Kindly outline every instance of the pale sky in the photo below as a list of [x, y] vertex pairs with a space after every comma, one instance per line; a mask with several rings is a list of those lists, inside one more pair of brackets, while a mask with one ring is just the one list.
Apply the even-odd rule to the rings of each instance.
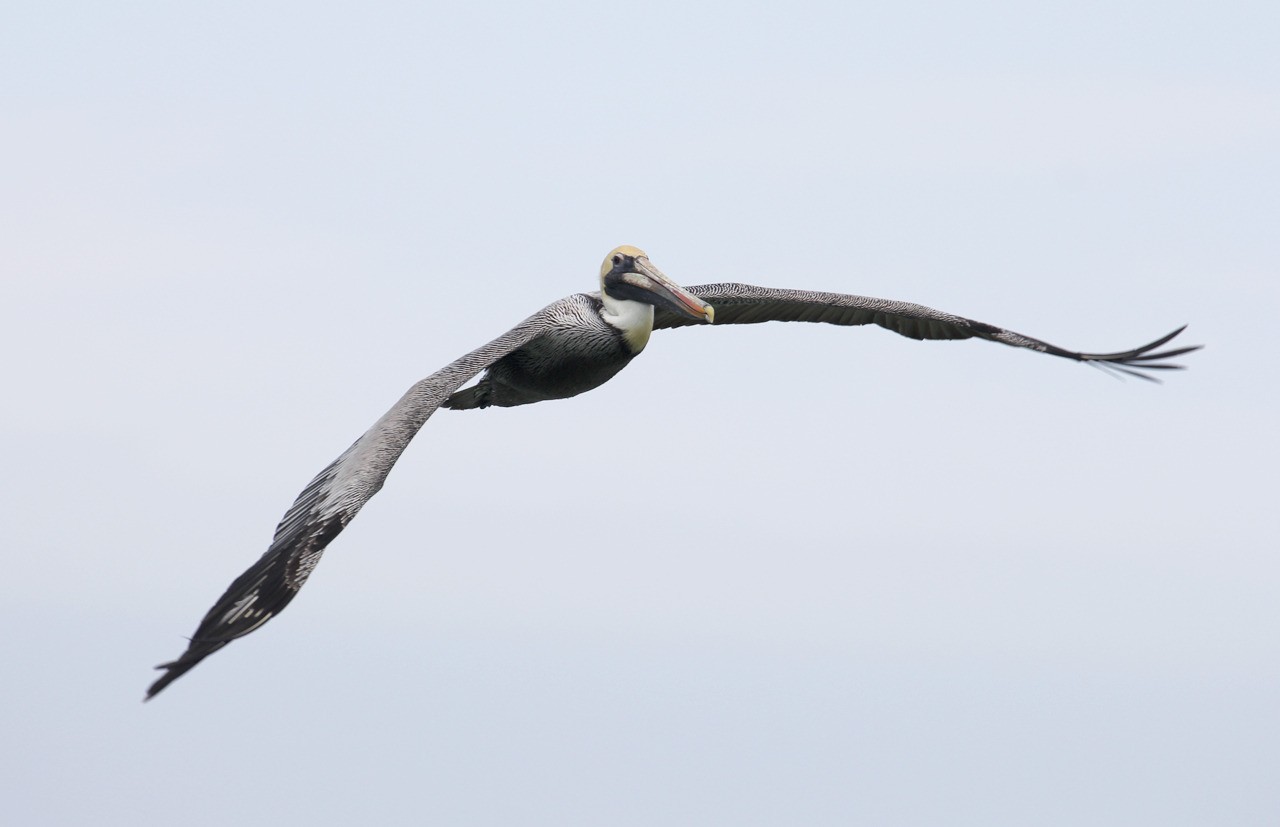
[[[1280, 821], [1280, 570], [1275, 332], [1280, 290], [1280, 5], [1270, 2], [627, 4], [30, 3], [0, 10], [0, 335], [8, 391], [0, 415], [0, 513], [8, 538], [0, 596], [5, 702], [0, 707], [0, 824], [381, 825], [1271, 825]], [[918, 343], [879, 329], [776, 325], [656, 333], [645, 353], [605, 387], [569, 401], [435, 416], [285, 613], [206, 661], [145, 706], [142, 692], [227, 585], [263, 552], [277, 521], [302, 486], [415, 382], [566, 293], [596, 289], [599, 260], [617, 244], [637, 244], [682, 284], [732, 280], [911, 300], [1085, 351], [1126, 349], [1190, 322], [1184, 341], [1208, 345], [1160, 387], [981, 341]]]

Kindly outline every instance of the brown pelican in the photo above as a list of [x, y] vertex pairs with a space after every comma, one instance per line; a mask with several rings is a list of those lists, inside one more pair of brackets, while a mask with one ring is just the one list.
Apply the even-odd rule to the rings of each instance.
[[[1178, 369], [1166, 360], [1197, 350], [1198, 345], [1157, 351], [1185, 328], [1133, 350], [1103, 354], [1073, 352], [1024, 335], [915, 304], [850, 295], [765, 288], [731, 283], [682, 288], [659, 271], [641, 249], [625, 245], [610, 252], [600, 267], [600, 292], [575, 294], [547, 306], [507, 332], [415, 384], [385, 415], [305, 487], [281, 520], [266, 554], [235, 580], [204, 617], [181, 657], [158, 667], [166, 672], [148, 688], [149, 699], [213, 652], [260, 627], [286, 607], [306, 581], [325, 549], [383, 484], [389, 472], [415, 434], [438, 408], [465, 409], [518, 405], [579, 395], [608, 381], [644, 349], [653, 330], [696, 324], [750, 324], [772, 321], [819, 322], [845, 326], [875, 324], [912, 339], [984, 339], [1070, 359], [1145, 378], [1143, 371]], [[483, 371], [484, 375], [472, 388], [460, 388]]]

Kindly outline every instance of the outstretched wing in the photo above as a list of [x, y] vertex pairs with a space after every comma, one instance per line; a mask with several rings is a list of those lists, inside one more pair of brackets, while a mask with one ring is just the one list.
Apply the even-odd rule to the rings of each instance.
[[[1184, 326], [1142, 347], [1120, 352], [1099, 354], [1070, 351], [1025, 335], [916, 304], [853, 295], [767, 288], [737, 283], [722, 283], [685, 288], [714, 307], [714, 324], [753, 324], [771, 321], [824, 323], [847, 326], [873, 324], [914, 339], [965, 339], [975, 337], [1088, 363], [1145, 379], [1157, 381], [1141, 371], [1181, 369], [1182, 365], [1170, 364], [1168, 360], [1199, 349], [1199, 345], [1158, 350], [1184, 330]], [[662, 308], [656, 308], [654, 329], [681, 327], [698, 323], [694, 319], [683, 317]]]
[[266, 623], [289, 603], [304, 584], [325, 549], [379, 489], [411, 439], [448, 396], [488, 366], [547, 331], [576, 297], [568, 297], [543, 309], [498, 338], [464, 356], [411, 387], [405, 395], [362, 436], [307, 485], [283, 517], [265, 554], [232, 583], [201, 621], [186, 650], [178, 659], [157, 667], [166, 671], [147, 691], [148, 700], [209, 655]]

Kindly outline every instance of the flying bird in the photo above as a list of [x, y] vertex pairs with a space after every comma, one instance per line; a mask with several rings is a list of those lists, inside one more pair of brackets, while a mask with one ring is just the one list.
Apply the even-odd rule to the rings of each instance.
[[[983, 339], [1086, 363], [1149, 380], [1147, 372], [1182, 368], [1167, 361], [1198, 349], [1199, 345], [1161, 349], [1186, 328], [1180, 328], [1144, 346], [1123, 352], [1097, 354], [1072, 351], [1008, 330], [911, 303], [840, 294], [767, 288], [732, 282], [682, 288], [657, 269], [641, 249], [623, 245], [610, 252], [600, 268], [600, 291], [570, 295], [542, 309], [500, 336], [417, 383], [366, 432], [306, 486], [283, 517], [265, 554], [233, 582], [204, 617], [181, 657], [157, 667], [165, 673], [148, 688], [148, 700], [215, 651], [261, 627], [290, 603], [313, 571], [325, 549], [378, 490], [414, 435], [438, 408], [461, 409], [514, 406], [575, 396], [607, 382], [645, 349], [652, 331], [697, 324], [752, 324], [772, 321], [825, 323], [846, 326], [875, 324], [912, 339]], [[461, 387], [481, 373], [485, 374], [470, 388]]]

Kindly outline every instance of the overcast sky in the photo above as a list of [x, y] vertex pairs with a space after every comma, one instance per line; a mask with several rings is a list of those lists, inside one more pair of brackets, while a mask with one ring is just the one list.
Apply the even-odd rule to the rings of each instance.
[[[881, 825], [1271, 825], [1280, 821], [1280, 607], [1276, 339], [1280, 291], [1280, 6], [1272, 2], [613, 4], [13, 3], [0, 10], [0, 335], [7, 401], [0, 409], [0, 518], [4, 526], [0, 821], [6, 824]], [[1208, 345], [1159, 386], [984, 342], [915, 342], [879, 329], [781, 325], [662, 332], [616, 380], [578, 399], [504, 410], [438, 413], [285, 613], [141, 704], [154, 664], [176, 657], [208, 606], [260, 553], [298, 490], [415, 382], [564, 294], [596, 288], [599, 261], [617, 244], [637, 244], [682, 284], [730, 280], [912, 300], [1082, 350], [1130, 348], [1189, 322], [1185, 342]]]

